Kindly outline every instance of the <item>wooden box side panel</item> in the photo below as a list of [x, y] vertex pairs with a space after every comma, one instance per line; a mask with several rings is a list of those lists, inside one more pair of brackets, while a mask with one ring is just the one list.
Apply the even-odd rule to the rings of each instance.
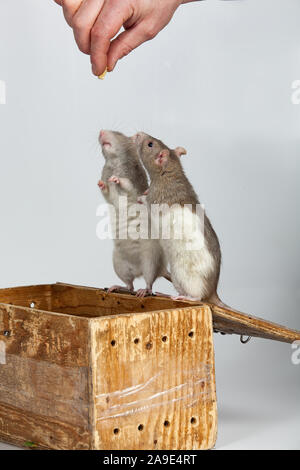
[[89, 333], [88, 320], [47, 313], [24, 308], [9, 306], [0, 306], [0, 423], [0, 439], [19, 444], [29, 441], [38, 446], [56, 449], [87, 449], [92, 447], [92, 416], [90, 404]]
[[107, 318], [95, 319], [91, 322], [92, 334], [93, 391], [95, 411], [95, 448], [100, 449], [148, 449], [172, 449], [208, 449], [213, 447], [216, 439], [217, 420], [212, 319], [210, 307], [193, 307], [183, 309], [169, 310]]
[[11, 304], [17, 306], [29, 307], [32, 305], [37, 309], [51, 311], [52, 303], [52, 285], [37, 285], [35, 286], [28, 286], [8, 288], [4, 289], [0, 289], [0, 303]]

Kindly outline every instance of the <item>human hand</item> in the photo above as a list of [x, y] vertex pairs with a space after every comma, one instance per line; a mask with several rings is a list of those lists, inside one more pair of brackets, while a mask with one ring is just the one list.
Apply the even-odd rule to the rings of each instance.
[[[127, 55], [144, 42], [154, 38], [170, 21], [175, 11], [181, 3], [186, 3], [194, 0], [53, 0], [62, 6], [65, 18], [73, 30], [76, 43], [81, 51], [90, 55], [93, 73], [99, 77], [105, 70], [112, 71], [118, 60]], [[123, 25], [125, 31], [119, 32]]]

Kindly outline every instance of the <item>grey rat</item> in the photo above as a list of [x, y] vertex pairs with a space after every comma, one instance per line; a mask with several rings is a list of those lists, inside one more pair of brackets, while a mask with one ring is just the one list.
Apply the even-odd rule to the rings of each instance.
[[[221, 251], [218, 238], [207, 216], [202, 209], [203, 221], [203, 230], [200, 229], [198, 209], [200, 205], [199, 200], [181, 165], [180, 157], [187, 152], [182, 147], [178, 147], [174, 150], [169, 149], [162, 141], [140, 131], [133, 139], [136, 144], [139, 155], [150, 177], [151, 183], [146, 198], [149, 209], [154, 204], [168, 205], [169, 213], [161, 216], [160, 220], [171, 216], [171, 235], [169, 239], [159, 239], [167, 261], [170, 265], [170, 272], [173, 284], [179, 295], [175, 299], [190, 300], [204, 300], [224, 305], [217, 296], [217, 288], [220, 274], [221, 256]], [[185, 224], [182, 233], [181, 239], [177, 239], [173, 236], [178, 225], [183, 216]], [[192, 231], [194, 226], [198, 226], [196, 230]]]
[[[148, 188], [147, 176], [138, 156], [137, 151], [132, 139], [119, 132], [114, 131], [102, 130], [99, 136], [99, 140], [105, 160], [101, 178], [98, 184], [107, 202], [114, 206], [118, 220], [122, 224], [119, 214], [119, 197], [124, 195], [127, 199], [128, 209], [126, 222], [127, 226], [138, 217], [129, 215], [130, 206], [137, 203], [138, 199]], [[146, 289], [139, 289], [136, 295], [141, 296], [152, 293], [152, 285], [157, 278], [163, 276], [170, 281], [170, 276], [167, 269], [162, 249], [158, 240], [144, 239], [133, 240], [130, 236], [123, 240], [118, 238], [119, 230], [114, 241], [113, 264], [115, 272], [125, 284], [128, 290], [133, 291], [133, 282], [135, 278], [143, 276], [146, 282]], [[120, 286], [112, 286], [109, 291], [120, 289]]]

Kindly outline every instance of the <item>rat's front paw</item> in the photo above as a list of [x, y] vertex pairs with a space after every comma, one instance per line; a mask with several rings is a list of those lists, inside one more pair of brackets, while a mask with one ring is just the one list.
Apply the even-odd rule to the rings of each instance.
[[101, 180], [99, 180], [98, 183], [98, 187], [103, 191], [107, 189], [107, 187], [105, 183]]
[[116, 184], [120, 184], [120, 179], [114, 175], [112, 175], [108, 180], [108, 182], [112, 182]]

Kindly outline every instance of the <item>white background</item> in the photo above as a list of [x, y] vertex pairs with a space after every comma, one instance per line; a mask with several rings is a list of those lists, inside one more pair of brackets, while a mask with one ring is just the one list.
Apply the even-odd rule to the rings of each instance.
[[[178, 10], [171, 24], [157, 37], [120, 62], [115, 71], [102, 82], [91, 75], [88, 57], [79, 52], [59, 7], [52, 1], [30, 0], [15, 2], [0, 0], [0, 79], [6, 82], [6, 105], [0, 105], [0, 193], [1, 215], [0, 251], [0, 287], [61, 281], [94, 286], [108, 286], [117, 282], [111, 263], [111, 242], [96, 239], [96, 207], [102, 200], [97, 185], [103, 162], [96, 139], [100, 128], [114, 128], [130, 134], [143, 130], [161, 138], [170, 146], [184, 146], [189, 151], [182, 162], [220, 238], [223, 254], [220, 294], [225, 302], [243, 311], [300, 329], [300, 305], [299, 236], [300, 226], [299, 193], [300, 160], [299, 151], [300, 107], [291, 103], [292, 82], [300, 78], [300, 2], [296, 0], [248, 0], [232, 2], [209, 1], [184, 5]], [[216, 337], [216, 361], [219, 410], [219, 435], [217, 449], [300, 449], [300, 365], [291, 365], [291, 345], [255, 339], [246, 346], [240, 345], [238, 337]], [[167, 282], [158, 281], [154, 288], [171, 292]]]

